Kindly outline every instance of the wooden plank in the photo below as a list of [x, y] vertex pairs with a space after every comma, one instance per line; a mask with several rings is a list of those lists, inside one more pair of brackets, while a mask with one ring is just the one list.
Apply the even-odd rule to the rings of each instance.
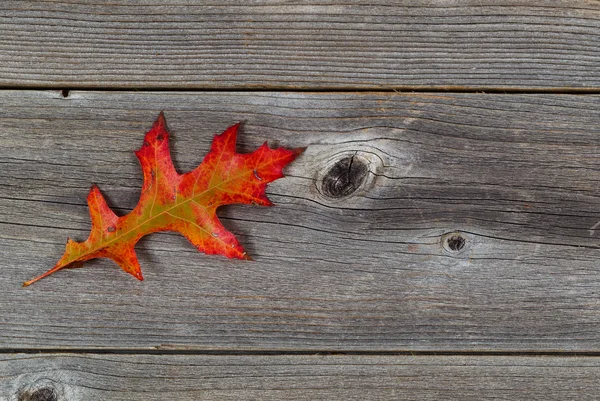
[[[11, 354], [0, 357], [0, 401], [60, 400], [78, 401], [189, 400], [422, 400], [455, 400], [478, 399], [511, 400], [595, 400], [600, 389], [600, 362], [598, 358], [453, 356], [235, 356], [54, 354], [47, 355]], [[56, 398], [41, 398], [40, 394], [53, 394]]]
[[[2, 348], [98, 348], [342, 350], [553, 350], [594, 351], [600, 350], [599, 250], [600, 140], [600, 96], [538, 95], [323, 93], [196, 93], [74, 92], [64, 99], [58, 91], [0, 91], [0, 312]], [[83, 269], [64, 270], [24, 290], [20, 284], [50, 268], [63, 252], [66, 238], [86, 239], [90, 224], [85, 198], [91, 183], [96, 183], [120, 214], [135, 206], [142, 181], [134, 151], [160, 110], [165, 111], [173, 136], [173, 158], [181, 172], [195, 167], [206, 154], [213, 134], [238, 121], [244, 121], [239, 146], [240, 151], [251, 150], [266, 140], [290, 147], [309, 146], [305, 153], [286, 170], [289, 176], [270, 185], [269, 194], [277, 207], [229, 206], [219, 212], [226, 227], [234, 232], [256, 261], [236, 261], [200, 254], [177, 234], [153, 234], [137, 246], [146, 281], [138, 282], [106, 260], [91, 262]], [[367, 171], [357, 190], [340, 200], [327, 194], [352, 188], [331, 184], [347, 181], [349, 169], [354, 178]], [[460, 239], [446, 236], [455, 231], [466, 241], [459, 251]], [[330, 170], [337, 170], [337, 179], [323, 179]]]
[[124, 2], [75, 0], [34, 2], [7, 0], [0, 3], [0, 84], [8, 87], [99, 88], [247, 88], [291, 89], [358, 88], [403, 89], [436, 88], [460, 90], [499, 89], [599, 90], [600, 86], [600, 56], [598, 52], [598, 37], [600, 33], [600, 3], [587, 0], [543, 0], [537, 1], [509, 0], [501, 2], [426, 0], [385, 2], [344, 0], [281, 2], [264, 0], [241, 3], [219, 1], [141, 0]]

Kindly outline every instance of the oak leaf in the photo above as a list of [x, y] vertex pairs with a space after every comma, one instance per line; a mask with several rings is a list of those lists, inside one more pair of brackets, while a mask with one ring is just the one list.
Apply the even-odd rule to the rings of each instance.
[[23, 284], [27, 286], [65, 267], [79, 267], [87, 260], [104, 257], [112, 259], [126, 272], [140, 280], [144, 278], [133, 246], [144, 236], [157, 231], [173, 231], [181, 233], [200, 251], [209, 254], [219, 254], [231, 258], [250, 259], [233, 234], [225, 229], [215, 213], [219, 206], [231, 204], [255, 204], [267, 206], [273, 205], [264, 193], [267, 184], [283, 176], [282, 169], [299, 155], [304, 149], [269, 148], [266, 143], [250, 154], [236, 154], [236, 140], [239, 124], [234, 125], [214, 137], [210, 151], [199, 166], [191, 172], [180, 174], [174, 169], [169, 148], [169, 136], [164, 115], [162, 111], [151, 128], [146, 134], [142, 147], [135, 153], [139, 160], [143, 174], [143, 184], [140, 198], [136, 207], [126, 215], [119, 217], [108, 206], [98, 187], [93, 185], [87, 197], [92, 226], [88, 239], [83, 242], [67, 241], [65, 253], [51, 270]]

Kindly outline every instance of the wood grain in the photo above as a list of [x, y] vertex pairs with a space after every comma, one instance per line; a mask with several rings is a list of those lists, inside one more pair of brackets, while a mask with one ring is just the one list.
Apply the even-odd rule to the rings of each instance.
[[40, 355], [15, 354], [0, 357], [0, 401], [30, 401], [27, 396], [38, 393], [54, 394], [58, 400], [78, 401], [229, 400], [436, 400], [492, 399], [497, 400], [595, 400], [600, 389], [600, 361], [596, 358], [526, 357], [404, 356], [218, 356], [170, 355], [108, 355], [70, 354]]
[[[323, 93], [198, 93], [72, 92], [64, 99], [58, 91], [1, 91], [0, 100], [0, 346], [4, 349], [78, 349], [82, 348], [228, 350], [486, 350], [600, 351], [599, 250], [600, 140], [600, 96], [539, 95]], [[286, 170], [288, 177], [272, 184], [267, 192], [277, 207], [230, 206], [219, 212], [225, 225], [236, 234], [255, 262], [234, 261], [198, 253], [179, 235], [155, 233], [137, 247], [146, 281], [137, 282], [106, 259], [89, 263], [82, 269], [64, 270], [24, 290], [20, 283], [50, 268], [63, 252], [66, 238], [85, 239], [90, 226], [85, 198], [91, 183], [97, 183], [119, 214], [136, 205], [142, 178], [133, 152], [160, 110], [164, 110], [173, 135], [173, 157], [180, 172], [193, 168], [206, 155], [212, 136], [234, 122], [244, 121], [238, 149], [246, 152], [266, 141], [290, 147], [308, 146], [306, 152]], [[325, 195], [322, 181], [335, 162], [348, 158], [367, 167], [368, 173], [356, 191], [340, 199]], [[456, 252], [443, 241], [455, 230], [467, 242]]]
[[142, 0], [123, 2], [74, 0], [36, 2], [5, 0], [0, 3], [0, 85], [7, 87], [98, 88], [210, 88], [329, 89], [333, 88], [402, 89], [436, 88], [446, 90], [598, 90], [600, 86], [600, 56], [599, 51], [600, 3], [589, 0], [509, 0], [501, 2], [429, 0], [380, 2], [347, 0], [307, 1], [253, 1], [244, 3], [215, 1], [189, 2], [177, 0]]

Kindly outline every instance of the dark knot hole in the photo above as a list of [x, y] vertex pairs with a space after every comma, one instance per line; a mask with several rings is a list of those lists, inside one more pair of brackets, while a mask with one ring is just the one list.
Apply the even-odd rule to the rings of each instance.
[[333, 198], [342, 198], [351, 194], [357, 190], [363, 183], [369, 171], [367, 165], [354, 155], [340, 160], [333, 165], [326, 173], [322, 181], [322, 193], [327, 196]]
[[453, 233], [448, 235], [447, 235], [444, 242], [445, 248], [451, 252], [458, 252], [462, 250], [466, 244], [466, 238], [459, 233]]

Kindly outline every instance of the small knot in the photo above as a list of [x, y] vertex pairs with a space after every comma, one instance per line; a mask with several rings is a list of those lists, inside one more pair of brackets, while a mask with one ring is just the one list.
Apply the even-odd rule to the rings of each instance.
[[327, 172], [323, 178], [322, 183], [322, 193], [331, 198], [343, 198], [355, 192], [362, 184], [367, 176], [369, 169], [359, 158], [353, 156], [337, 161]]
[[464, 249], [467, 243], [467, 240], [462, 233], [458, 232], [450, 232], [452, 233], [445, 234], [442, 238], [442, 244], [445, 250], [449, 252], [454, 254], [458, 253]]
[[38, 389], [37, 389], [31, 393], [27, 392], [22, 394], [19, 398], [19, 401], [58, 401], [58, 396], [54, 389], [50, 387], [43, 387]]

